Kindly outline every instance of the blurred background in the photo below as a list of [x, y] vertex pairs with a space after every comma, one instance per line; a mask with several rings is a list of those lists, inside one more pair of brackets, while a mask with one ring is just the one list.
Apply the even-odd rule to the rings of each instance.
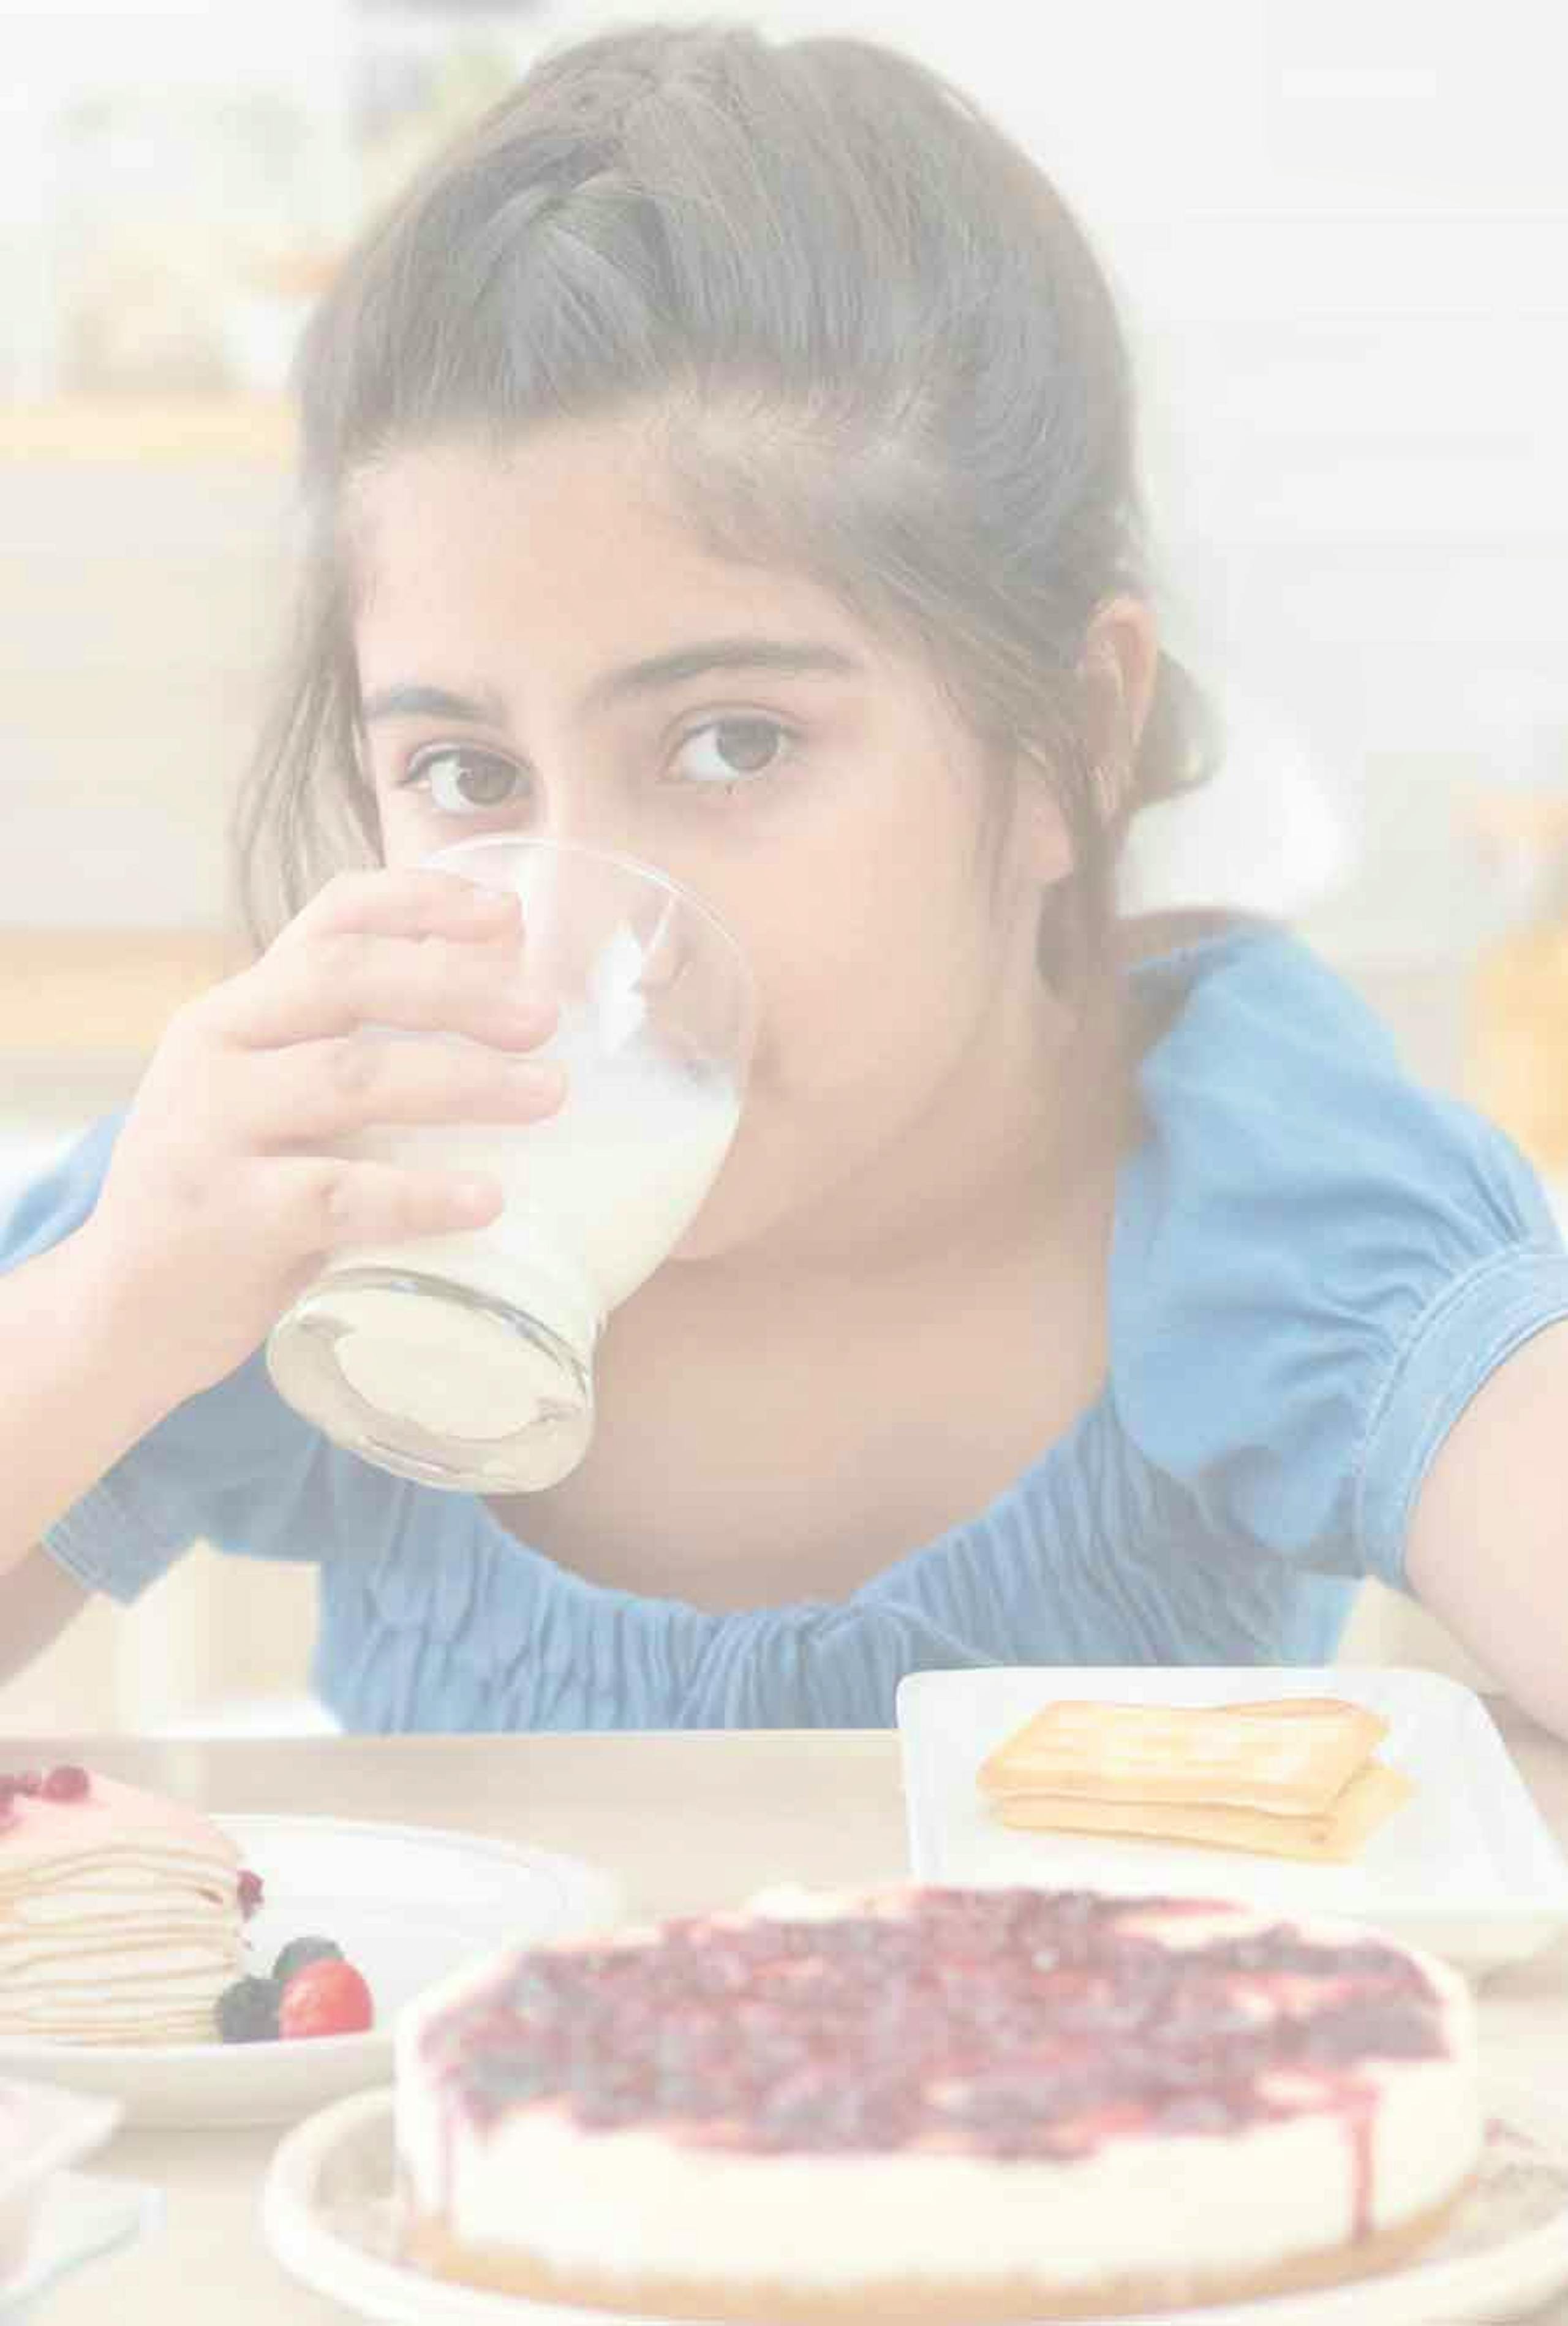
[[[128, 1095], [168, 1012], [233, 959], [225, 823], [287, 611], [292, 519], [287, 367], [298, 330], [350, 237], [422, 160], [548, 47], [611, 22], [738, 15], [776, 33], [847, 30], [899, 42], [955, 76], [1033, 149], [1087, 222], [1120, 293], [1140, 370], [1159, 600], [1168, 638], [1217, 698], [1230, 740], [1210, 790], [1143, 818], [1126, 866], [1128, 904], [1241, 904], [1292, 918], [1387, 1017], [1416, 1072], [1486, 1106], [1568, 1190], [1568, 153], [1547, 9], [1530, 0], [1444, 11], [1424, 0], [1121, 0], [1110, 10], [1072, 0], [760, 0], [708, 8], [333, 0], [114, 7], [10, 4], [0, 131], [0, 1204], [87, 1121]], [[172, 1730], [308, 1727], [311, 1574], [196, 1553], [130, 1615], [99, 1605], [0, 1699], [0, 1722]]]

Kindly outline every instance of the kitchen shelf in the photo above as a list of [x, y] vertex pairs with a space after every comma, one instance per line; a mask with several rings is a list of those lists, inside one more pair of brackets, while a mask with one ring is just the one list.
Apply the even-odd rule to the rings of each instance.
[[173, 467], [230, 463], [265, 468], [287, 468], [294, 458], [295, 420], [292, 405], [283, 397], [236, 394], [211, 397], [65, 397], [42, 402], [0, 403], [0, 466]]
[[70, 1058], [144, 1057], [152, 1051], [172, 1012], [242, 964], [247, 955], [239, 938], [214, 932], [131, 929], [55, 930], [0, 928], [0, 1057], [61, 1064]]

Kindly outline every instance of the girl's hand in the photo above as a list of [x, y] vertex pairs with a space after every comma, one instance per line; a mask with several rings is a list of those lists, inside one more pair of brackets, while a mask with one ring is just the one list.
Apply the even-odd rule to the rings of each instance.
[[[167, 1407], [222, 1378], [255, 1348], [281, 1313], [337, 1248], [484, 1226], [502, 1211], [502, 1188], [492, 1179], [346, 1158], [334, 1150], [371, 1124], [534, 1121], [555, 1111], [564, 1093], [562, 1069], [527, 1056], [552, 1029], [548, 1007], [519, 999], [515, 972], [522, 926], [516, 900], [445, 873], [383, 870], [338, 878], [302, 911], [257, 963], [181, 1009], [169, 1024], [123, 1127], [96, 1211], [81, 1231], [99, 1326], [117, 1337], [127, 1363], [151, 1369]], [[366, 1026], [469, 1037], [470, 1042], [376, 1040]]]

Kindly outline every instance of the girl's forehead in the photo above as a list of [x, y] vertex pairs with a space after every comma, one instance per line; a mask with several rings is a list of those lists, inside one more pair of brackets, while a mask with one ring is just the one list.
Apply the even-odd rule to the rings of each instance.
[[508, 575], [524, 583], [550, 577], [560, 591], [591, 576], [596, 585], [656, 572], [663, 588], [734, 587], [749, 572], [752, 586], [805, 589], [802, 577], [724, 557], [649, 466], [636, 462], [614, 432], [561, 423], [511, 445], [450, 442], [412, 446], [388, 453], [355, 477], [344, 502], [344, 539], [350, 572], [363, 592], [400, 573], [441, 569], [461, 589]]
[[638, 477], [617, 442], [552, 429], [507, 445], [457, 439], [415, 443], [386, 451], [351, 476], [343, 497], [341, 533], [351, 566], [363, 584], [410, 558], [511, 554], [519, 560], [560, 554], [571, 543], [586, 549], [608, 533], [636, 536], [645, 552], [663, 535], [668, 553], [680, 550], [682, 531], [645, 476]]
[[827, 582], [773, 559], [726, 554], [636, 453], [636, 441], [608, 426], [563, 423], [510, 445], [453, 442], [413, 445], [389, 453], [355, 476], [344, 507], [344, 550], [353, 612], [357, 630], [452, 631], [484, 617], [487, 628], [622, 635], [746, 633], [818, 638], [836, 643], [871, 675], [910, 677], [895, 642], [877, 635]]

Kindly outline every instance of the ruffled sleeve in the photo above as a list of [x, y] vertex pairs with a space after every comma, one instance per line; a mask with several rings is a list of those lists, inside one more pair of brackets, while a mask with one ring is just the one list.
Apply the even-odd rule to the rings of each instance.
[[1387, 1034], [1347, 986], [1294, 938], [1271, 932], [1242, 935], [1145, 966], [1138, 1001], [1166, 1025], [1145, 1053], [1139, 1076], [1148, 1136], [1127, 1165], [1111, 1283], [1112, 1386], [1120, 1422], [1147, 1459], [1189, 1487], [1213, 1530], [1318, 1569], [1403, 1583], [1405, 1542], [1417, 1492], [1445, 1436], [1489, 1375], [1534, 1333], [1568, 1317], [1568, 1256], [1538, 1180], [1508, 1139], [1469, 1108], [1425, 1091], [1405, 1074]]
[[[78, 1580], [122, 1602], [132, 1602], [197, 1542], [261, 1557], [320, 1559], [357, 1543], [375, 1544], [400, 1483], [333, 1447], [276, 1395], [259, 1350], [228, 1377], [171, 1411], [44, 1533], [44, 1546]], [[110, 1116], [98, 1123], [22, 1194], [0, 1225], [0, 1273], [16, 1267], [62, 1241], [90, 1215], [106, 1176], [121, 1119]]]

